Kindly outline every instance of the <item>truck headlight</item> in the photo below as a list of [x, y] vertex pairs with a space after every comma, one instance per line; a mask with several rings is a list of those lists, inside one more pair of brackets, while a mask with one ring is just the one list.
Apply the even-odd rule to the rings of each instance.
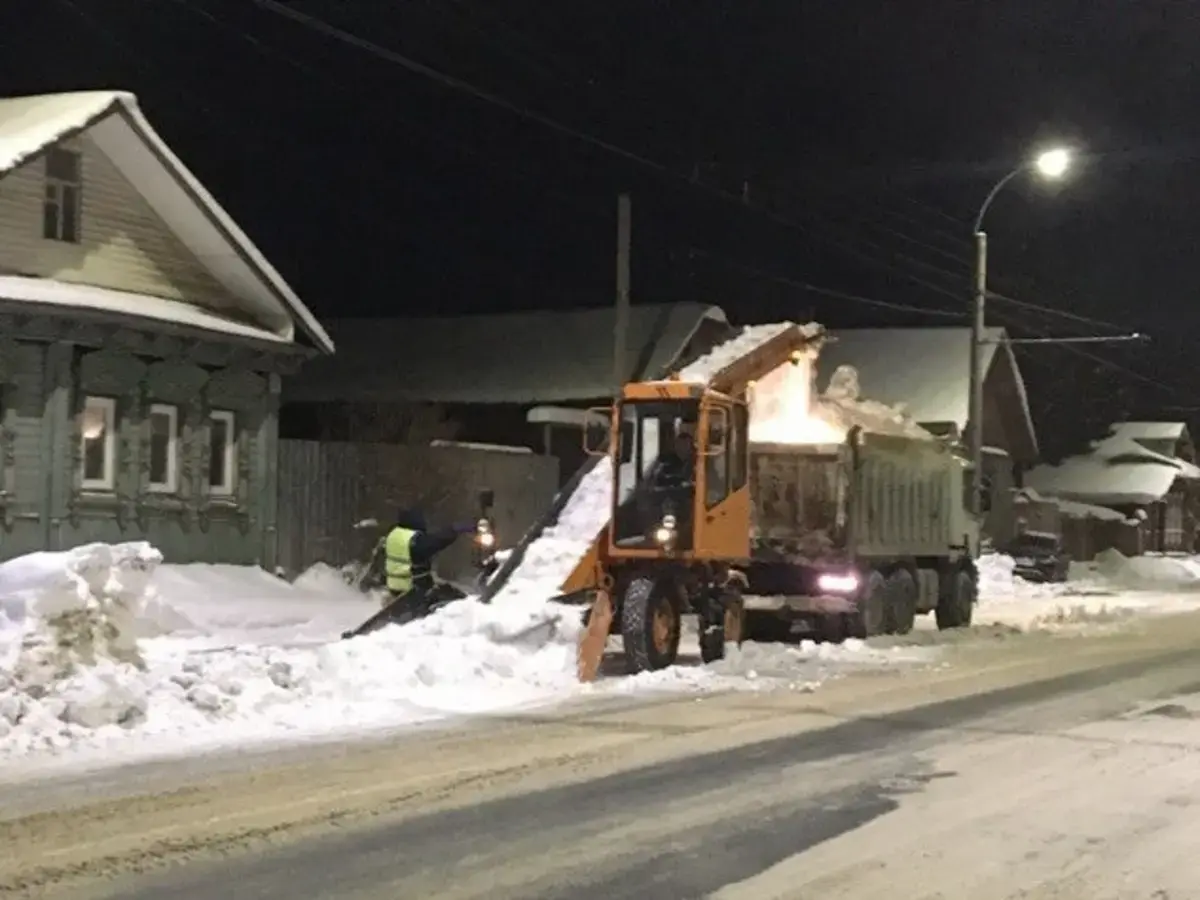
[[665, 514], [655, 532], [655, 540], [660, 544], [665, 545], [674, 541], [676, 534], [676, 529], [677, 521], [674, 515], [670, 514]]
[[817, 577], [817, 587], [819, 591], [831, 594], [849, 594], [857, 590], [859, 586], [859, 580], [857, 575], [853, 573], [823, 573]]

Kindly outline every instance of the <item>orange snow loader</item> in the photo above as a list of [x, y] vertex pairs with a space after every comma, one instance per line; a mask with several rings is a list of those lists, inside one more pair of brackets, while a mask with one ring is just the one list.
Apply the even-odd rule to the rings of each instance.
[[675, 663], [680, 641], [682, 616], [689, 611], [698, 614], [701, 658], [706, 662], [724, 657], [726, 644], [741, 644], [746, 616], [742, 597], [747, 581], [739, 567], [750, 561], [752, 517], [749, 475], [747, 388], [756, 380], [790, 362], [797, 364], [816, 351], [824, 334], [793, 325], [701, 380], [684, 381], [678, 374], [664, 380], [626, 384], [613, 408], [595, 411], [608, 415], [609, 427], [603, 450], [590, 443], [585, 429], [585, 447], [592, 456], [608, 456], [614, 474], [609, 523], [562, 586], [562, 596], [590, 601], [578, 655], [578, 672], [582, 682], [596, 679], [610, 633], [622, 636], [628, 671], [658, 670]]

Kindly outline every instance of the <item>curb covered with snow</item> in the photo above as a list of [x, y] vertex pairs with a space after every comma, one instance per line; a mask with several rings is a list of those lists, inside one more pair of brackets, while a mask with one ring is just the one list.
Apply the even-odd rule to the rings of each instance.
[[977, 625], [999, 624], [1022, 630], [1072, 630], [1092, 625], [1122, 621], [1134, 616], [1174, 614], [1200, 610], [1200, 563], [1189, 557], [1145, 556], [1128, 559], [1113, 549], [1100, 554], [1093, 563], [1072, 565], [1069, 581], [1056, 584], [1035, 584], [1014, 576], [1014, 559], [1002, 554], [988, 554], [979, 559], [980, 601], [974, 620]]

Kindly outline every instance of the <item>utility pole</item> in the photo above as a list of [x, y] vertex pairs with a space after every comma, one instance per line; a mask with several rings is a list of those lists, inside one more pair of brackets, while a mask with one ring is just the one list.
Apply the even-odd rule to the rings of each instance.
[[619, 398], [629, 374], [626, 364], [627, 333], [630, 315], [630, 266], [631, 244], [631, 199], [627, 193], [618, 196], [618, 216], [616, 272], [616, 301], [614, 335], [614, 396]]
[[968, 448], [972, 466], [970, 504], [970, 512], [982, 516], [983, 466], [983, 439], [984, 357], [986, 297], [987, 287], [987, 235], [980, 229], [976, 229], [974, 236], [975, 246], [973, 298], [971, 317], [968, 428]]

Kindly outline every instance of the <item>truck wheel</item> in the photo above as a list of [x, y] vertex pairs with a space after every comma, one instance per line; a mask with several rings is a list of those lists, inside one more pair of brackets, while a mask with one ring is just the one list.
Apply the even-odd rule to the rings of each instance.
[[727, 643], [740, 646], [745, 638], [746, 632], [746, 616], [741, 591], [735, 588], [728, 588], [723, 594], [720, 602], [711, 606], [709, 615], [719, 615], [719, 619], [714, 622], [704, 615], [700, 616], [700, 648], [702, 662], [707, 663], [724, 658]]
[[631, 674], [662, 669], [673, 665], [676, 661], [680, 639], [681, 623], [679, 610], [664, 593], [656, 582], [648, 578], [634, 578], [625, 591], [621, 613], [621, 630], [624, 646], [627, 670]]
[[945, 576], [944, 584], [939, 585], [938, 604], [935, 611], [936, 624], [940, 630], [970, 627], [978, 587], [973, 573], [964, 569], [957, 569]]
[[877, 572], [871, 572], [857, 600], [857, 611], [846, 616], [847, 636], [862, 639], [869, 638], [884, 633], [887, 616], [887, 593], [885, 579]]
[[890, 634], [905, 635], [911, 632], [915, 624], [917, 597], [917, 585], [912, 575], [907, 569], [898, 569], [889, 576], [886, 585], [887, 603], [886, 610], [887, 618], [886, 633]]

